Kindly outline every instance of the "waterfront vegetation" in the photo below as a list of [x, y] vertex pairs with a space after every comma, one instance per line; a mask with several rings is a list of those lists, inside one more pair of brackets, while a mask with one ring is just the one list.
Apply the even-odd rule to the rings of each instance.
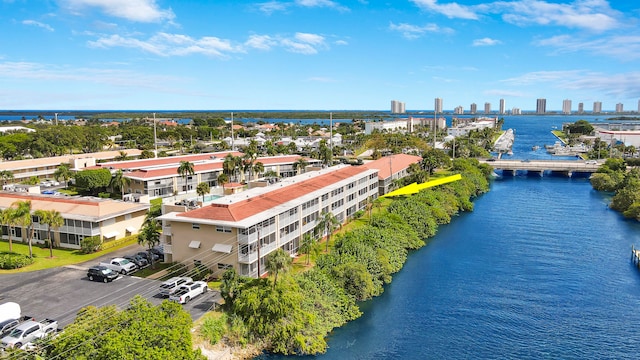
[[489, 176], [491, 168], [472, 159], [455, 159], [449, 171], [463, 174], [463, 180], [427, 190], [414, 196], [397, 199], [389, 203], [385, 211], [379, 211], [360, 226], [337, 234], [330, 250], [315, 257], [315, 264], [297, 272], [289, 271], [291, 265], [286, 258], [274, 262], [273, 257], [278, 257], [278, 252], [269, 255], [267, 266], [277, 266], [278, 272], [271, 269], [269, 278], [254, 279], [241, 277], [231, 268], [224, 274], [220, 288], [224, 303], [224, 336], [220, 336], [220, 320], [207, 326], [200, 334], [213, 343], [219, 339], [232, 346], [256, 345], [260, 348], [270, 352], [301, 355], [322, 353], [326, 351], [326, 337], [331, 330], [359, 317], [361, 313], [359, 303], [384, 293], [384, 285], [392, 281], [392, 275], [402, 268], [409, 252], [423, 246], [436, 234], [438, 226], [447, 223], [460, 211], [471, 211], [473, 207], [472, 199], [489, 189]]
[[621, 213], [627, 218], [631, 218], [640, 221], [640, 169], [636, 166], [640, 165], [639, 159], [634, 159], [610, 158], [593, 174], [590, 180], [591, 184], [595, 190], [609, 192], [614, 194], [609, 206], [613, 209]]

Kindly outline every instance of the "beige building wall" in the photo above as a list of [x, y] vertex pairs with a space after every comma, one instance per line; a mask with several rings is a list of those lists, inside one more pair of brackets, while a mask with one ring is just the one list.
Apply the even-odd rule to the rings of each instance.
[[[197, 224], [178, 222], [170, 222], [170, 236], [166, 237], [167, 243], [171, 245], [172, 253], [167, 261], [177, 261], [185, 264], [191, 267], [197, 260], [212, 270], [215, 277], [221, 277], [224, 272], [227, 268], [232, 267], [239, 273], [237, 241], [237, 228], [224, 228], [213, 225]], [[218, 248], [222, 248], [226, 246], [231, 251], [228, 253], [221, 251], [213, 251], [214, 245]], [[166, 234], [167, 227], [164, 228]]]

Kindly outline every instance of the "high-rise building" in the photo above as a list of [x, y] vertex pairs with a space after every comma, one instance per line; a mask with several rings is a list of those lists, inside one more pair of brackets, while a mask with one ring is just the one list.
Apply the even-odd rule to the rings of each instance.
[[506, 103], [504, 99], [500, 99], [499, 104], [499, 113], [501, 114], [505, 114], [506, 112]]
[[579, 114], [583, 114], [584, 112], [584, 105], [581, 101], [578, 105], [578, 112]]
[[565, 99], [564, 101], [563, 99], [562, 112], [564, 114], [571, 114], [571, 108], [572, 104], [571, 100], [567, 99]]
[[598, 101], [597, 101], [593, 103], [593, 113], [594, 113], [598, 114], [602, 112], [602, 102]]
[[437, 113], [442, 113], [443, 111], [443, 102], [442, 98], [435, 98], [434, 111]]
[[484, 105], [484, 113], [486, 114], [490, 114], [491, 112], [491, 103], [487, 102]]
[[462, 106], [457, 106], [454, 110], [454, 114], [459, 114], [457, 115], [464, 114], [464, 110]]
[[638, 110], [637, 110], [640, 114], [640, 100], [638, 100]]
[[616, 113], [622, 113], [624, 112], [623, 105], [622, 103], [617, 103], [616, 106]]
[[521, 114], [521, 109], [516, 107], [512, 108], [512, 112], [511, 110], [512, 115], [521, 115], [522, 113]]
[[398, 114], [406, 113], [405, 112], [405, 104], [406, 103], [395, 100], [392, 100], [391, 103], [391, 113]]
[[470, 106], [470, 113], [472, 114], [476, 114], [477, 110], [477, 106], [476, 103], [472, 103]]
[[546, 99], [542, 98], [538, 98], [540, 99], [537, 99], [536, 112], [538, 114], [545, 114], [546, 112]]

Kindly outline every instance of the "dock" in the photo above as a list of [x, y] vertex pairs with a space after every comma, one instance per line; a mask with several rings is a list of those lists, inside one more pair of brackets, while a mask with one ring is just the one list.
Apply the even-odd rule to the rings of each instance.
[[633, 264], [640, 268], [640, 250], [637, 249], [636, 250], [634, 245], [632, 245], [632, 256], [631, 261], [632, 259]]

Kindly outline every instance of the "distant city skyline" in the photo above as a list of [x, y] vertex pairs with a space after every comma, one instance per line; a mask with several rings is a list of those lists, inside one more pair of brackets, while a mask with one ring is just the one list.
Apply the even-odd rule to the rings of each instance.
[[0, 53], [0, 110], [43, 109], [87, 110], [317, 110], [322, 111], [389, 110], [389, 100], [398, 99], [409, 110], [434, 109], [433, 98], [443, 98], [443, 112], [477, 103], [483, 112], [485, 103], [501, 112], [500, 99], [505, 100], [504, 112], [536, 110], [536, 99], [545, 98], [548, 111], [561, 111], [566, 98], [590, 111], [594, 102], [602, 102], [603, 111], [614, 111], [617, 105], [634, 112], [640, 98], [640, 72], [636, 66], [640, 57], [640, 3], [620, 0], [401, 0], [392, 2], [325, 0], [226, 1], [128, 0], [52, 0], [43, 2], [0, 0]]

